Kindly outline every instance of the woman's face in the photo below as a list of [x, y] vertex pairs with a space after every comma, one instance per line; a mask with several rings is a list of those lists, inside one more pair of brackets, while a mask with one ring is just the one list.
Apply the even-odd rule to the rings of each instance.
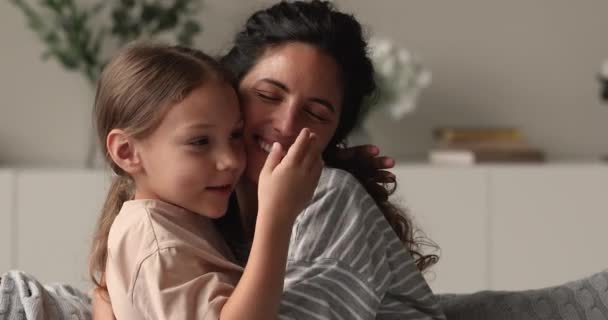
[[247, 154], [247, 162], [246, 177], [256, 184], [273, 141], [279, 142], [285, 151], [291, 146], [301, 129], [308, 128], [317, 135], [321, 144], [325, 148], [334, 134], [340, 118], [342, 103], [342, 86], [337, 65], [332, 58], [314, 46], [299, 41], [269, 48], [243, 78], [239, 86], [239, 91], [245, 123], [244, 138]]

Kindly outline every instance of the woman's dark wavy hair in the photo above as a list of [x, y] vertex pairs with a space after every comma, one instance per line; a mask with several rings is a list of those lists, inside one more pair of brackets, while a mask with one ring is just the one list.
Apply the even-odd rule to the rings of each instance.
[[319, 48], [335, 60], [341, 72], [340, 77], [343, 87], [343, 105], [337, 129], [323, 155], [327, 165], [349, 171], [360, 181], [379, 207], [397, 235], [413, 256], [419, 269], [423, 270], [437, 262], [439, 256], [423, 254], [421, 248], [425, 246], [436, 247], [424, 235], [416, 230], [405, 212], [389, 202], [388, 198], [394, 192], [396, 185], [395, 179], [382, 179], [381, 172], [360, 165], [365, 162], [355, 158], [346, 160], [336, 157], [337, 151], [346, 146], [345, 140], [356, 124], [364, 106], [364, 100], [372, 95], [376, 89], [373, 66], [368, 54], [367, 44], [364, 38], [362, 28], [358, 21], [351, 15], [337, 11], [330, 2], [314, 0], [309, 2], [299, 1], [282, 2], [256, 12], [247, 20], [243, 29], [236, 35], [233, 46], [221, 59], [222, 63], [233, 75], [239, 81], [246, 75], [265, 51], [270, 47], [291, 42], [303, 42]]

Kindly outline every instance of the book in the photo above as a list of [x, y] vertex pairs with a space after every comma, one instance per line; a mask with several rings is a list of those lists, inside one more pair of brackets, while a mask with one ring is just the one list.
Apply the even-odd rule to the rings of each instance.
[[429, 152], [429, 162], [433, 164], [441, 164], [470, 165], [480, 163], [540, 163], [545, 161], [545, 154], [540, 150], [532, 148], [506, 149], [493, 149], [489, 148], [479, 149], [465, 149], [443, 148], [434, 149]]
[[471, 165], [475, 164], [475, 157], [473, 152], [468, 150], [458, 150], [440, 149], [435, 150], [431, 150], [429, 153], [429, 161], [431, 164], [442, 165]]
[[540, 150], [529, 145], [518, 128], [502, 127], [441, 127], [433, 130], [433, 135], [436, 141], [436, 147], [429, 152], [429, 162], [437, 164], [458, 164], [532, 162], [543, 162], [545, 159], [545, 154]]
[[496, 127], [498, 128], [486, 127], [464, 127], [460, 128], [454, 127], [441, 127], [433, 130], [433, 135], [436, 141], [445, 143], [450, 142], [486, 141], [523, 141], [523, 137], [521, 133], [518, 129], [505, 127], [504, 128]]

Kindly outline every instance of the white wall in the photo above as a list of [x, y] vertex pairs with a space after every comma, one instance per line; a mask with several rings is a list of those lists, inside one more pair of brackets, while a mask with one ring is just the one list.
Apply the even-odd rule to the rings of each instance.
[[[608, 56], [608, 43], [606, 39], [608, 2], [586, 0], [574, 2], [565, 0], [541, 0], [532, 2], [523, 0], [501, 1], [466, 0], [452, 1], [394, 0], [338, 0], [340, 8], [355, 12], [362, 22], [377, 33], [394, 39], [422, 56], [434, 75], [432, 87], [425, 92], [418, 110], [399, 123], [390, 122], [383, 114], [376, 115], [369, 124], [373, 131], [372, 138], [389, 154], [399, 157], [422, 155], [431, 145], [430, 128], [439, 125], [519, 125], [533, 143], [544, 148], [553, 157], [592, 157], [608, 151], [608, 108], [600, 105], [595, 75], [602, 60]], [[66, 73], [53, 60], [45, 63], [39, 59], [43, 46], [33, 33], [25, 27], [25, 18], [7, 1], [0, 1], [0, 38], [2, 58], [0, 64], [0, 165], [78, 167], [84, 162], [93, 92], [78, 74]], [[252, 10], [275, 1], [206, 0], [205, 9], [201, 17], [205, 30], [197, 42], [198, 46], [211, 52], [216, 52], [227, 45], [232, 35]]]

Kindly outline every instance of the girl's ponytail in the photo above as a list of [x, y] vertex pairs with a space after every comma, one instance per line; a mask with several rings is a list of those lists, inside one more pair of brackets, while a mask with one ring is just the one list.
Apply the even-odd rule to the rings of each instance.
[[132, 199], [133, 193], [133, 185], [130, 178], [123, 176], [114, 176], [100, 216], [98, 220], [89, 262], [89, 273], [92, 280], [98, 288], [106, 289], [106, 285], [104, 277], [107, 257], [107, 244], [110, 229], [124, 202]]

